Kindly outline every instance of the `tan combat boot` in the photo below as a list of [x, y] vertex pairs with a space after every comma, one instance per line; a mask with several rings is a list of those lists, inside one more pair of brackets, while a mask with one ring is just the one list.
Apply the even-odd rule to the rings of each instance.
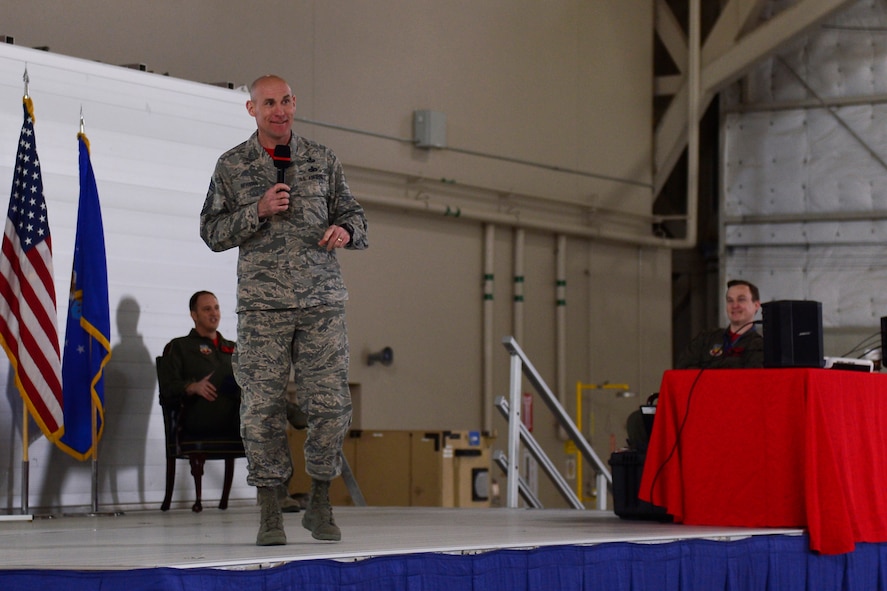
[[330, 503], [329, 494], [330, 481], [312, 480], [308, 505], [302, 519], [302, 525], [312, 533], [312, 537], [319, 540], [337, 541], [341, 540], [341, 531], [335, 524]]
[[278, 497], [278, 491], [276, 487], [258, 487], [258, 499], [260, 507], [260, 524], [256, 542], [257, 546], [285, 545], [287, 541], [283, 526], [282, 513]]
[[298, 513], [303, 507], [303, 502], [294, 498], [289, 495], [287, 485], [283, 484], [278, 487], [278, 502], [282, 512], [287, 513]]

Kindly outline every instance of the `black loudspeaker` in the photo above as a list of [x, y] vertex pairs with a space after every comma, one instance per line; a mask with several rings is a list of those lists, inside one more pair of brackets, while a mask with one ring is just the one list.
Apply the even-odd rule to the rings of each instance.
[[764, 367], [773, 368], [796, 367], [824, 367], [822, 320], [822, 306], [820, 302], [812, 301], [802, 301], [782, 300], [769, 302], [762, 304], [764, 349]]
[[881, 367], [887, 367], [887, 359], [885, 359], [885, 353], [887, 353], [887, 316], [885, 316], [880, 318], [881, 336]]

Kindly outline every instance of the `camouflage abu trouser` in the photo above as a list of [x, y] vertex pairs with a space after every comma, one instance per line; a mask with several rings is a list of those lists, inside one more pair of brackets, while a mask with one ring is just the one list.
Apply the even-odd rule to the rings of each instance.
[[286, 390], [292, 364], [295, 370], [297, 402], [308, 418], [307, 437], [304, 449], [306, 472], [313, 478], [330, 481], [341, 473], [340, 449], [351, 422], [351, 399], [347, 381], [349, 356], [343, 304], [298, 309], [242, 311], [238, 314], [238, 341], [232, 362], [235, 376], [242, 389], [241, 430], [248, 462], [248, 483], [254, 486], [274, 486], [287, 482], [292, 474], [292, 466], [286, 434]]

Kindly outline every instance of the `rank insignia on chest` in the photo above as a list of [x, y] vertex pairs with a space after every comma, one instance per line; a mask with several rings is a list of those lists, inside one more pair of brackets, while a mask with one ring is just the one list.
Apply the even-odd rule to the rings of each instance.
[[204, 344], [200, 344], [199, 349], [200, 353], [204, 355], [209, 355], [213, 353], [212, 349], [213, 348], [208, 345]]

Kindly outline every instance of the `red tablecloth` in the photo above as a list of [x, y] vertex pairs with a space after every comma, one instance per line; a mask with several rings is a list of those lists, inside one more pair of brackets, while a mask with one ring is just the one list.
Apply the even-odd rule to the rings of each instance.
[[812, 549], [829, 555], [853, 551], [856, 542], [887, 542], [887, 375], [824, 369], [739, 370], [672, 370], [663, 374], [656, 416], [640, 489], [640, 498], [664, 507], [677, 521], [689, 524], [762, 527], [807, 527]]

